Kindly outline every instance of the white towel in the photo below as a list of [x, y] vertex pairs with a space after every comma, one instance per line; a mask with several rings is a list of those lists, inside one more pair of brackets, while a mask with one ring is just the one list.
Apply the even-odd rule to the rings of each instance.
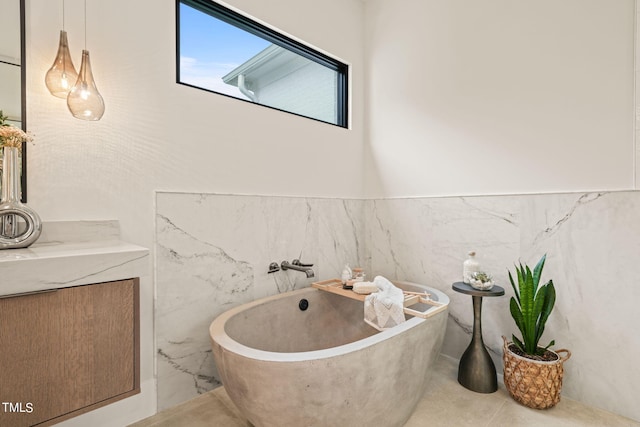
[[373, 293], [365, 297], [364, 308], [364, 319], [366, 323], [381, 331], [397, 325], [405, 321], [403, 305], [404, 301], [404, 296], [402, 290], [396, 287], [387, 279], [381, 276], [376, 276], [373, 282], [378, 287], [378, 292]]

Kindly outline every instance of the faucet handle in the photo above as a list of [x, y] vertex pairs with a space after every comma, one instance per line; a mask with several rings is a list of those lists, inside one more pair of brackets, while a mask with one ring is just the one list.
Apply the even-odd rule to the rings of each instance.
[[276, 262], [273, 262], [269, 264], [268, 274], [273, 273], [280, 271], [280, 268]]
[[313, 265], [314, 264], [309, 264], [303, 263], [298, 259], [294, 259], [292, 262], [292, 264], [297, 266], [304, 267], [312, 267]]

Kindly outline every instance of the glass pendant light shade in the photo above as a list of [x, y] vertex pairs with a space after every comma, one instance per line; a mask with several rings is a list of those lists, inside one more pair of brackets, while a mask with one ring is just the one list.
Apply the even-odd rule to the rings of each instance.
[[74, 66], [70, 55], [66, 31], [61, 30], [58, 51], [53, 64], [46, 74], [45, 81], [47, 87], [51, 94], [60, 98], [66, 98], [72, 86], [76, 82], [78, 75]]
[[67, 98], [67, 105], [73, 116], [79, 119], [93, 121], [100, 120], [104, 113], [105, 109], [104, 101], [97, 88], [93, 77], [90, 62], [88, 50], [83, 50], [82, 55], [82, 60], [77, 80], [75, 84], [71, 89]]

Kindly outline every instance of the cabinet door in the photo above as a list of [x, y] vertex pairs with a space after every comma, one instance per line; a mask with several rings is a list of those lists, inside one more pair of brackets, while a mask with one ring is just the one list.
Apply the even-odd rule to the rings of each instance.
[[30, 426], [57, 422], [139, 392], [138, 289], [137, 279], [66, 288], [50, 292], [0, 299], [0, 426]]

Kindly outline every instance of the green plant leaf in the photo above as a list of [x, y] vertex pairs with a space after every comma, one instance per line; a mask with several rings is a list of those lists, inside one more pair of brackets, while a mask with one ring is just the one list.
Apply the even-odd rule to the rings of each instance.
[[540, 340], [544, 331], [545, 325], [555, 304], [556, 296], [555, 288], [552, 280], [549, 280], [544, 286], [546, 289], [545, 297], [539, 321], [539, 326], [538, 331], [536, 335], [536, 343]]
[[524, 270], [521, 263], [520, 265], [519, 263], [519, 267], [516, 267], [517, 278], [519, 290], [520, 294], [522, 292], [521, 285], [524, 281], [524, 277], [523, 279], [524, 274]]
[[515, 285], [513, 278], [510, 271], [509, 270], [508, 274], [510, 281], [511, 284], [514, 291], [515, 296], [519, 304], [520, 301], [520, 298], [518, 290]]
[[521, 333], [524, 337], [524, 319], [521, 310], [514, 297], [511, 297], [510, 302], [510, 310], [512, 317]]
[[542, 272], [546, 259], [546, 254], [544, 254], [534, 268], [533, 274], [534, 288], [535, 289], [537, 290], [541, 276]]
[[522, 351], [526, 353], [523, 343], [514, 335], [512, 335], [512, 340], [515, 345]]
[[548, 287], [544, 286], [540, 288], [535, 296], [534, 303], [534, 319], [536, 320], [535, 325], [535, 337], [539, 339], [539, 329], [540, 327], [544, 328], [544, 325], [541, 325], [539, 321], [541, 317], [541, 313], [543, 312], [544, 305], [546, 298], [547, 291]]
[[525, 351], [529, 352], [537, 350], [533, 346], [535, 343], [535, 320], [533, 312], [534, 299], [533, 282], [531, 271], [528, 267], [523, 267], [522, 275], [522, 281], [520, 284], [520, 289], [521, 299], [520, 304], [522, 313], [524, 320], [523, 342], [525, 346]]
[[538, 344], [544, 331], [546, 323], [553, 308], [556, 299], [555, 288], [551, 280], [539, 288], [539, 284], [546, 258], [546, 253], [538, 262], [532, 271], [528, 266], [521, 263], [516, 267], [517, 279], [517, 286], [510, 271], [509, 278], [515, 294], [510, 300], [510, 312], [518, 328], [522, 334], [522, 342], [514, 337], [514, 343], [521, 348], [524, 353], [532, 355], [541, 354], [547, 349], [538, 349]]
[[553, 345], [555, 345], [555, 340], [553, 340], [545, 347], [544, 348], [542, 352], [541, 350], [541, 354], [544, 354], [545, 351], [549, 349], [548, 348], [552, 346]]

